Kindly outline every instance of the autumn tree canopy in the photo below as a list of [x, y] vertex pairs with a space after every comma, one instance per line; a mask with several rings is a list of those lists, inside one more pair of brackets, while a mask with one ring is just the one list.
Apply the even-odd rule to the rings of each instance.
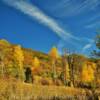
[[94, 81], [95, 76], [94, 75], [96, 67], [97, 66], [93, 63], [87, 62], [86, 64], [85, 62], [82, 68], [81, 77], [81, 79], [83, 83], [86, 82], [90, 82]]
[[38, 58], [36, 57], [35, 56], [33, 60], [32, 73], [34, 74], [38, 74], [40, 70], [40, 68], [39, 68], [40, 66], [40, 62]]
[[36, 57], [34, 57], [33, 62], [33, 67], [39, 67], [40, 66], [40, 62], [38, 58]]
[[50, 50], [49, 55], [51, 57], [52, 67], [52, 77], [54, 81], [55, 84], [56, 81], [56, 76], [57, 78], [56, 69], [56, 63], [57, 59], [59, 56], [58, 51], [56, 47], [54, 47]]
[[23, 80], [24, 79], [24, 75], [23, 70], [24, 72], [23, 68], [24, 56], [23, 51], [20, 45], [18, 45], [14, 47], [14, 58], [15, 62], [18, 67], [19, 71], [18, 69], [19, 75], [19, 77]]
[[52, 59], [57, 59], [59, 56], [58, 49], [55, 47], [54, 47], [50, 50], [49, 54]]

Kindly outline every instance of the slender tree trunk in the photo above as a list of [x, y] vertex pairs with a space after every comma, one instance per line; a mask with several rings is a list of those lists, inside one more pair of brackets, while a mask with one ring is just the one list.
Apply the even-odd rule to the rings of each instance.
[[74, 68], [73, 61], [71, 65], [72, 69], [72, 83], [74, 87]]
[[56, 69], [55, 64], [55, 60], [52, 60], [52, 71], [54, 83], [56, 83]]
[[4, 78], [4, 65], [3, 61], [1, 61], [1, 65], [2, 71], [2, 78]]
[[70, 82], [71, 80], [70, 85], [71, 83], [74, 87], [74, 64], [73, 66], [74, 61], [73, 57], [68, 57], [68, 60], [69, 64], [68, 62], [70, 69]]
[[66, 77], [67, 73], [66, 72], [66, 58], [63, 58], [63, 81], [65, 85], [66, 83], [66, 79], [67, 81]]
[[62, 59], [63, 65], [63, 73], [64, 75], [63, 80], [65, 85], [66, 85], [67, 79], [67, 68], [66, 68], [68, 64], [67, 53], [67, 51], [65, 47], [63, 50], [63, 55]]

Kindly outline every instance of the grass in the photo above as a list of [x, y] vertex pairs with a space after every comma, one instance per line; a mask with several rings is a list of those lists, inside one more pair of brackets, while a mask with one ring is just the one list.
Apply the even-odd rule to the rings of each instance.
[[[75, 88], [60, 86], [50, 86], [36, 85], [24, 83], [14, 79], [0, 79], [0, 100], [87, 100], [90, 98], [92, 98], [92, 94], [91, 91], [79, 88]], [[91, 100], [93, 99], [90, 99]]]

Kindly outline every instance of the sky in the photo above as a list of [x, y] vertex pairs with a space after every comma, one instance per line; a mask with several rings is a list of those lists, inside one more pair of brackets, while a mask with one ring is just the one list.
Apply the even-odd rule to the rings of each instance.
[[90, 55], [90, 52], [96, 48], [94, 42], [97, 31], [100, 30], [100, 0], [0, 0], [0, 39], [5, 39], [14, 44], [19, 44], [24, 47], [26, 48], [30, 48], [34, 50], [42, 51], [43, 52], [48, 53], [50, 49], [55, 45], [58, 49], [61, 54], [63, 48], [67, 48], [68, 51], [75, 52], [87, 55]]

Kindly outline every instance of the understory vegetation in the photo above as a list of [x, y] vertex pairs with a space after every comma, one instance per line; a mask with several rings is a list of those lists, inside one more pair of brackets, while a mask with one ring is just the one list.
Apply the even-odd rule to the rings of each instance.
[[91, 90], [86, 89], [76, 88], [61, 86], [57, 87], [59, 86], [51, 86], [35, 85], [27, 83], [22, 83], [22, 82], [15, 79], [9, 78], [11, 79], [0, 79], [0, 100], [98, 100], [100, 99], [99, 95], [100, 97], [100, 90], [95, 91], [94, 95], [91, 91]]

